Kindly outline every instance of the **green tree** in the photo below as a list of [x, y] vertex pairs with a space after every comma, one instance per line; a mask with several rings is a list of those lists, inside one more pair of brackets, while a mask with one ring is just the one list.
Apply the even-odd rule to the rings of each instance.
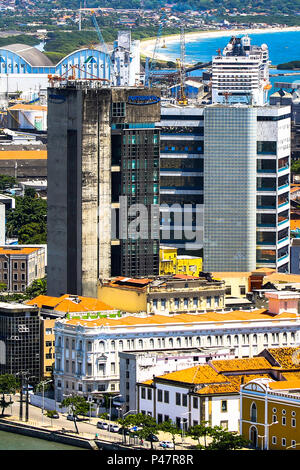
[[213, 439], [211, 443], [207, 446], [206, 450], [235, 450], [245, 448], [250, 446], [250, 441], [245, 439], [245, 438], [237, 433], [231, 432], [224, 430], [222, 427], [217, 426], [213, 427], [212, 437]]
[[30, 286], [25, 290], [25, 297], [31, 299], [36, 297], [40, 295], [46, 295], [47, 291], [47, 280], [48, 279], [44, 278], [42, 279], [38, 279], [34, 280]]
[[291, 168], [292, 173], [300, 174], [300, 160], [297, 160], [292, 163]]
[[176, 446], [175, 439], [176, 435], [180, 435], [181, 432], [179, 428], [170, 420], [166, 420], [168, 421], [165, 421], [159, 425], [159, 429], [165, 432], [167, 432], [171, 434], [172, 436], [172, 440], [174, 447], [174, 451], [175, 449], [175, 444]]
[[[135, 426], [139, 429], [133, 434], [144, 440], [148, 438], [150, 434], [154, 434], [154, 436], [156, 432], [157, 434], [158, 426], [154, 418], [148, 415], [145, 415], [141, 413], [129, 415], [122, 419], [118, 420], [119, 424], [120, 424], [124, 431], [124, 436], [126, 431], [128, 431], [131, 427]], [[153, 447], [153, 442], [154, 441], [150, 440], [151, 446], [151, 450]]]
[[13, 187], [17, 182], [16, 178], [15, 178], [11, 176], [1, 174], [0, 177], [0, 190], [2, 191]]
[[203, 437], [204, 439], [204, 448], [207, 448], [207, 437], [210, 436], [214, 435], [214, 428], [211, 427], [207, 425], [207, 422], [202, 422], [201, 424], [193, 426], [189, 429], [188, 433], [193, 439], [198, 440], [198, 448], [203, 448], [203, 447], [200, 442], [200, 438]]
[[24, 197], [18, 196], [15, 199], [15, 209], [10, 209], [7, 213], [7, 236], [18, 236], [21, 243], [46, 243], [47, 231], [46, 223], [47, 209], [47, 202], [43, 199], [36, 197], [35, 189], [29, 188], [25, 190]]
[[2, 409], [1, 416], [5, 415], [4, 414], [5, 408], [6, 408], [10, 405], [11, 401], [7, 402], [4, 395], [16, 393], [15, 392], [19, 385], [19, 382], [14, 375], [8, 374], [2, 374], [4, 375], [0, 375], [0, 394], [2, 394], [2, 399], [1, 397], [0, 405]]
[[78, 428], [77, 425], [77, 418], [79, 415], [86, 416], [89, 410], [89, 406], [88, 402], [84, 399], [84, 397], [76, 395], [71, 396], [67, 397], [61, 402], [60, 408], [67, 407], [71, 410], [70, 411], [74, 418], [74, 423], [77, 434], [79, 434]]

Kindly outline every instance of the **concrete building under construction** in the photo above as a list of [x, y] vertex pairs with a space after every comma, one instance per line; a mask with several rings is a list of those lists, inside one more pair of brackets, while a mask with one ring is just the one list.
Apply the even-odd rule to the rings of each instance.
[[[160, 90], [132, 87], [124, 88], [107, 88], [96, 81], [86, 81], [74, 80], [48, 88], [48, 295], [56, 296], [66, 293], [97, 297], [97, 280], [120, 274], [127, 276], [157, 275], [159, 270], [159, 131], [154, 125], [160, 118]], [[157, 222], [157, 239], [147, 233], [137, 237], [129, 233], [127, 227], [133, 219], [128, 209], [136, 204], [143, 204], [147, 209], [148, 218], [154, 212]], [[120, 211], [119, 196], [123, 196], [121, 204], [124, 210]], [[149, 219], [147, 224], [150, 231], [153, 226]], [[117, 229], [119, 218], [122, 233]]]

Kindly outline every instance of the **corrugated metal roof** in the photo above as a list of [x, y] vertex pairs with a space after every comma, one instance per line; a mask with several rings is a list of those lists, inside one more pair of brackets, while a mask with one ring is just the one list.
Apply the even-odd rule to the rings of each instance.
[[5, 46], [2, 46], [0, 49], [5, 49], [9, 51], [13, 52], [17, 54], [29, 63], [30, 65], [35, 66], [43, 67], [44, 66], [54, 66], [50, 59], [35, 47], [17, 43], [9, 45]]

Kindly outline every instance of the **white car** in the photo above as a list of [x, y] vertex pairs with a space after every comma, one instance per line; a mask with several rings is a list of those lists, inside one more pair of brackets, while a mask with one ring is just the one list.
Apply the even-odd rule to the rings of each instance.
[[108, 430], [109, 425], [108, 424], [108, 423], [103, 422], [101, 428], [101, 429]]
[[161, 441], [159, 444], [160, 447], [167, 448], [174, 448], [174, 446], [173, 442], [167, 441]]
[[113, 432], [118, 433], [120, 429], [120, 426], [116, 425], [110, 425], [109, 427], [109, 431]]

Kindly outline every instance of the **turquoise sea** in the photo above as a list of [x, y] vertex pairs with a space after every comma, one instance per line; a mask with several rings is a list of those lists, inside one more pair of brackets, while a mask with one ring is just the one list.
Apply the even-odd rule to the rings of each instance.
[[0, 451], [7, 450], [45, 450], [85, 450], [85, 449], [45, 440], [21, 435], [8, 432], [0, 431]]
[[[250, 29], [248, 34], [250, 35], [252, 44], [260, 45], [266, 43], [269, 48], [269, 55], [272, 65], [276, 65], [294, 60], [300, 60], [300, 31], [293, 32], [289, 31], [285, 32], [259, 33], [252, 34]], [[200, 39], [189, 41], [188, 34], [186, 37], [186, 63], [209, 62], [213, 55], [217, 55], [217, 50], [225, 47], [232, 35], [229, 31], [226, 36], [215, 38]], [[166, 48], [158, 48], [158, 52], [168, 56], [173, 61], [180, 56], [180, 43], [171, 39], [166, 39]], [[298, 80], [297, 76], [292, 77], [276, 77], [276, 79], [271, 79], [271, 83], [275, 81], [283, 81]], [[190, 75], [202, 75], [197, 71]], [[272, 68], [270, 72], [272, 75]]]

